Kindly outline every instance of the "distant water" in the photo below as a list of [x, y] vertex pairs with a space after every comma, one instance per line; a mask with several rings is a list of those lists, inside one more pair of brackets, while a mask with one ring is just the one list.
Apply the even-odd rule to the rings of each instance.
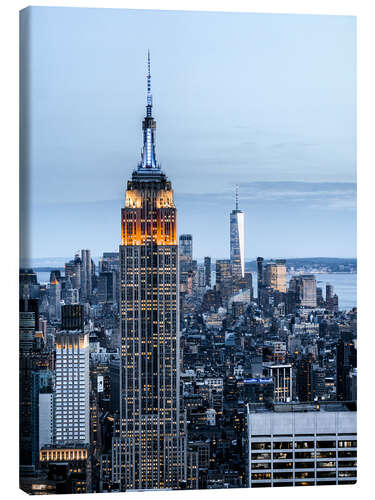
[[323, 296], [325, 299], [325, 288], [327, 283], [333, 285], [334, 291], [338, 296], [339, 300], [339, 310], [352, 309], [353, 307], [357, 307], [357, 273], [337, 273], [319, 274], [315, 274], [317, 282], [317, 286], [323, 288]]
[[[342, 310], [352, 309], [353, 307], [357, 307], [357, 273], [314, 273], [317, 281], [317, 287], [322, 288], [323, 294], [323, 298], [325, 298], [325, 290], [326, 284], [331, 284], [334, 289], [334, 293], [338, 294], [339, 302], [339, 309]], [[257, 295], [257, 273], [252, 271], [253, 279], [254, 294]], [[287, 272], [287, 279], [288, 283], [292, 275]]]
[[[357, 306], [357, 273], [333, 273], [319, 274], [315, 274], [317, 282], [317, 286], [323, 288], [323, 296], [325, 299], [325, 287], [329, 282], [334, 288], [334, 292], [339, 296], [339, 310], [350, 309]], [[50, 272], [37, 272], [38, 280], [39, 283], [48, 283], [50, 278]], [[256, 285], [257, 281], [257, 277], [256, 272], [252, 272], [253, 278], [254, 294], [257, 295]], [[291, 275], [287, 274], [287, 280], [289, 281]]]

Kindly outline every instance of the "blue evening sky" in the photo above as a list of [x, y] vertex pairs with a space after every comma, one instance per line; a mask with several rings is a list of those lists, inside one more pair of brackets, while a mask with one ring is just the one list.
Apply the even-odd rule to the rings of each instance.
[[142, 139], [141, 123], [145, 113], [147, 48], [151, 51], [152, 86], [156, 132], [156, 155], [173, 184], [178, 211], [179, 233], [193, 233], [194, 257], [229, 258], [229, 212], [234, 206], [234, 186], [239, 184], [240, 206], [245, 212], [245, 255], [248, 260], [260, 255], [267, 258], [320, 256], [351, 257], [356, 256], [356, 22], [354, 17], [339, 16], [208, 13], [101, 9], [32, 7], [23, 13], [30, 16], [30, 149], [29, 158], [30, 174], [31, 258], [70, 256], [80, 248], [89, 248], [94, 256], [117, 250], [120, 242], [120, 213], [127, 181], [140, 158]]

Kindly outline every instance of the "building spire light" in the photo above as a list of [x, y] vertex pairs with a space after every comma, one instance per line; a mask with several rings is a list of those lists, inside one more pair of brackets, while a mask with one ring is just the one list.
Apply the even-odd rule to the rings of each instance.
[[148, 50], [147, 55], [147, 94], [146, 115], [143, 121], [143, 140], [142, 159], [138, 169], [144, 172], [153, 169], [161, 170], [160, 169], [156, 162], [155, 145], [155, 135], [156, 123], [152, 116], [152, 104], [151, 81], [151, 73], [150, 50]]

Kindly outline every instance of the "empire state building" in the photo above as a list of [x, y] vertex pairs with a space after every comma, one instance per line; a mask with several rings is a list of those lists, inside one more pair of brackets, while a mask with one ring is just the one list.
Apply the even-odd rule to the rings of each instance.
[[156, 161], [155, 146], [155, 135], [156, 123], [152, 116], [150, 57], [148, 53], [147, 96], [146, 116], [143, 121], [143, 147], [141, 160], [127, 184], [124, 207], [121, 214], [121, 242], [120, 251], [121, 295], [120, 327], [121, 331], [121, 396], [120, 400], [121, 490], [148, 489], [178, 489], [186, 479], [186, 453], [185, 420], [180, 410], [179, 353], [179, 311], [177, 213], [171, 184]]

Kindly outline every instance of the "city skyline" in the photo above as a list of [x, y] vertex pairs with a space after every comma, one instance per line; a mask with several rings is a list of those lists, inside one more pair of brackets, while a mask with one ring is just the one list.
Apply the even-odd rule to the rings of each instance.
[[[308, 256], [355, 257], [355, 172], [355, 17], [323, 16], [117, 11], [106, 10], [98, 16], [94, 9], [32, 8], [34, 27], [30, 43], [35, 49], [31, 77], [31, 103], [34, 109], [30, 158], [31, 186], [29, 212], [32, 223], [30, 254], [35, 258], [70, 255], [73, 248], [90, 248], [93, 256], [109, 250], [103, 241], [118, 241], [116, 217], [121, 206], [125, 178], [132, 171], [141, 146], [138, 127], [144, 94], [141, 82], [145, 74], [141, 61], [149, 47], [154, 61], [155, 116], [161, 123], [158, 136], [163, 170], [174, 177], [175, 199], [181, 210], [178, 233], [191, 233], [197, 242], [196, 255], [200, 260], [206, 255], [221, 257], [229, 256], [229, 238], [225, 238], [222, 255], [215, 253], [221, 228], [226, 226], [234, 204], [233, 187], [239, 185], [241, 207], [246, 215], [245, 260], [254, 260], [257, 255], [281, 257], [304, 257]], [[168, 36], [155, 36], [155, 26], [158, 22], [171, 37], [178, 30], [184, 34], [198, 33], [188, 45], [182, 34], [176, 47], [168, 45]], [[135, 45], [129, 40], [140, 25], [145, 32], [144, 43]], [[227, 46], [217, 37], [224, 25], [228, 33]], [[53, 240], [47, 237], [52, 223], [60, 228]], [[233, 32], [238, 23], [245, 28], [238, 36]], [[194, 49], [199, 42], [201, 50], [198, 58]], [[71, 239], [62, 236], [69, 226]], [[71, 32], [71, 40], [65, 40], [66, 29]], [[83, 230], [78, 220], [86, 220]], [[272, 231], [263, 230], [271, 223]]]
[[[337, 206], [349, 208], [352, 192], [323, 183], [302, 182], [280, 180], [285, 171], [271, 182], [249, 182], [239, 180], [240, 155], [232, 155], [233, 171], [224, 164], [200, 172], [188, 169], [192, 150], [184, 134], [176, 144], [175, 136], [187, 129], [167, 120], [175, 113], [168, 85], [163, 72], [156, 71], [165, 88], [159, 86], [162, 114], [155, 114], [151, 81], [151, 50], [147, 50], [142, 123], [140, 155], [133, 155], [130, 170], [122, 168], [122, 202], [116, 217], [103, 207], [97, 211], [89, 199], [104, 195], [117, 179], [107, 147], [112, 128], [107, 124], [107, 135], [93, 143], [89, 128], [97, 123], [83, 116], [84, 137], [77, 133], [81, 126], [75, 121], [50, 123], [42, 163], [55, 156], [54, 179], [34, 174], [43, 169], [34, 156], [44, 129], [39, 119], [48, 106], [27, 107], [25, 96], [37, 93], [38, 55], [48, 53], [49, 48], [34, 45], [40, 9], [29, 8], [21, 14], [25, 39], [31, 47], [21, 41], [21, 52], [25, 57], [21, 83], [21, 256], [27, 256], [27, 238], [42, 239], [46, 216], [50, 218], [48, 238], [42, 240], [44, 250], [58, 246], [70, 253], [63, 267], [19, 269], [19, 466], [20, 488], [29, 494], [92, 493], [157, 490], [190, 490], [355, 484], [357, 480], [357, 340], [356, 260], [334, 258], [285, 260], [286, 251], [319, 248], [334, 250], [327, 235], [333, 239], [342, 232], [355, 245], [350, 223], [340, 232]], [[58, 133], [68, 126], [67, 140], [77, 140], [76, 170], [68, 162], [62, 176], [70, 179], [70, 190], [64, 191], [58, 164], [69, 150]], [[28, 210], [27, 186], [32, 194], [41, 193], [41, 207], [49, 197], [60, 200], [64, 213], [58, 216], [48, 201], [42, 217]], [[184, 98], [181, 85], [177, 97], [179, 123], [196, 116]], [[236, 177], [237, 186], [229, 208], [218, 188]], [[190, 199], [180, 205], [173, 189], [187, 170], [185, 193]], [[172, 159], [174, 147], [180, 161], [165, 169], [160, 159], [166, 150]], [[92, 160], [100, 162], [100, 153], [107, 160], [108, 170], [90, 169], [80, 178]], [[197, 260], [208, 237], [215, 249], [199, 264]], [[212, 128], [202, 121], [189, 138], [216, 128], [214, 107]], [[71, 94], [67, 78], [61, 89], [58, 109], [64, 110], [63, 100]], [[255, 273], [245, 261], [246, 246], [257, 256]], [[324, 220], [314, 217], [319, 210], [314, 204], [318, 196], [324, 198]], [[219, 157], [222, 145], [231, 146], [230, 134], [219, 143], [210, 145]], [[119, 152], [119, 158], [134, 145], [129, 134]], [[97, 12], [85, 8], [79, 15], [96, 18]], [[82, 93], [73, 112], [76, 118], [82, 110]], [[220, 226], [206, 227], [210, 214], [206, 206]], [[229, 112], [216, 131], [231, 124]], [[127, 127], [133, 114], [121, 108]], [[117, 222], [117, 236], [110, 235], [112, 219]], [[43, 10], [44, 21], [58, 11]], [[78, 208], [70, 199], [78, 195], [82, 203]], [[168, 129], [168, 143], [158, 138]], [[273, 261], [261, 250], [269, 246]], [[93, 30], [90, 48], [94, 47], [97, 32]], [[43, 99], [48, 102], [50, 92], [43, 88]], [[112, 78], [110, 62], [108, 72], [99, 78]], [[98, 16], [102, 27], [110, 18]], [[247, 17], [235, 22], [238, 31]], [[61, 29], [66, 21], [64, 13], [59, 18]], [[262, 189], [249, 195], [254, 184]], [[86, 214], [81, 210], [87, 203], [91, 210]], [[40, 190], [44, 181], [49, 189], [45, 193]], [[50, 271], [45, 283], [41, 271]], [[98, 264], [92, 257], [102, 251]], [[89, 76], [83, 63], [81, 76]], [[26, 74], [29, 67], [35, 68], [34, 75]], [[217, 90], [211, 73], [212, 91]], [[116, 32], [116, 20], [109, 25]], [[76, 53], [70, 51], [73, 66]], [[179, 228], [180, 215], [186, 219]], [[271, 112], [263, 102], [264, 113]]]

